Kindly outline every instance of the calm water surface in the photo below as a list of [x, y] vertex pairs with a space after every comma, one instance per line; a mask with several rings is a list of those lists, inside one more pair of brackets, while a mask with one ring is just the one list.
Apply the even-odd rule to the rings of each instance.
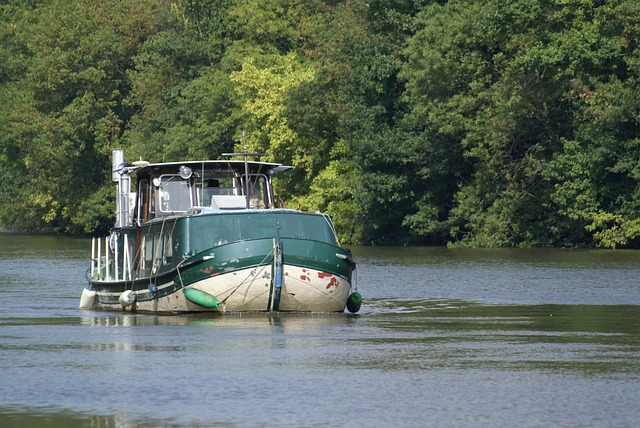
[[90, 250], [90, 240], [0, 234], [0, 427], [84, 427], [257, 426], [312, 427], [339, 426], [474, 427], [634, 427], [640, 425], [640, 251], [537, 250], [454, 250], [439, 248], [352, 248], [358, 264], [357, 286], [366, 299], [360, 314], [318, 315], [264, 314], [215, 317], [130, 315], [77, 310]]

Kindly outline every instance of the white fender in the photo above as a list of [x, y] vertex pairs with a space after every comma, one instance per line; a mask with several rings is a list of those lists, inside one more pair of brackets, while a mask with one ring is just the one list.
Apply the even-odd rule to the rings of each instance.
[[132, 305], [135, 301], [135, 297], [136, 297], [132, 290], [125, 290], [119, 297], [119, 301], [121, 305], [125, 308]]
[[91, 290], [87, 288], [84, 288], [81, 297], [79, 307], [79, 309], [93, 309], [94, 307], [95, 298], [96, 292], [95, 290]]

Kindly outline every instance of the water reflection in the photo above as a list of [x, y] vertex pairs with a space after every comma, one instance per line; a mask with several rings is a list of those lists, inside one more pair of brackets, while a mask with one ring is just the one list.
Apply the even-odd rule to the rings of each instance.
[[[112, 427], [250, 425], [297, 425], [282, 419], [271, 421], [270, 408], [284, 410], [281, 399], [290, 404], [301, 396], [329, 397], [336, 392], [336, 382], [347, 389], [352, 381], [359, 385], [351, 391], [359, 398], [345, 406], [321, 398], [321, 405], [338, 406], [343, 413], [362, 402], [363, 421], [374, 425], [383, 415], [370, 408], [390, 401], [403, 410], [399, 418], [383, 422], [416, 426], [416, 412], [427, 405], [433, 420], [455, 420], [452, 425], [467, 426], [451, 409], [452, 397], [475, 406], [482, 404], [492, 413], [516, 417], [527, 413], [527, 406], [547, 406], [556, 411], [548, 421], [557, 421], [565, 404], [552, 402], [567, 394], [587, 406], [595, 383], [597, 394], [610, 393], [609, 383], [625, 391], [628, 398], [616, 405], [616, 412], [626, 411], [640, 377], [640, 335], [636, 305], [492, 305], [453, 299], [369, 299], [365, 315], [255, 314], [161, 316], [88, 311], [77, 317], [36, 319], [16, 318], [10, 327], [20, 327], [5, 336], [0, 355], [12, 360], [15, 373], [5, 373], [13, 383], [40, 363], [45, 369], [37, 372], [46, 379], [33, 401], [52, 400], [59, 407], [28, 406], [26, 397], [34, 391], [15, 389], [13, 397], [20, 405], [0, 407], [0, 426], [34, 426], [51, 421], [59, 426], [97, 426]], [[167, 400], [181, 403], [179, 408], [151, 407], [139, 402], [139, 391], [161, 391]], [[518, 395], [529, 403], [513, 413], [497, 404]], [[198, 400], [224, 385], [224, 394], [215, 394], [222, 404], [213, 408]], [[317, 404], [309, 402], [295, 420], [302, 426]], [[77, 385], [54, 386], [57, 378], [84, 382], [80, 391]], [[595, 411], [578, 426], [591, 426], [601, 412]], [[261, 403], [245, 414], [237, 414], [246, 402]], [[314, 417], [319, 425], [332, 425], [333, 417]], [[409, 401], [388, 395], [401, 392], [415, 397]], [[86, 397], [87, 393], [99, 394], [101, 406]], [[591, 388], [589, 394], [582, 392], [586, 385]]]
[[0, 427], [60, 426], [107, 427], [223, 426], [509, 426], [515, 421], [522, 426], [635, 426], [640, 417], [636, 401], [640, 391], [640, 291], [640, 252], [564, 250], [455, 250], [439, 248], [353, 248], [358, 263], [358, 286], [365, 299], [360, 314], [249, 314], [164, 316], [77, 310], [91, 241], [46, 237], [0, 236], [0, 294], [4, 307], [0, 317]]
[[331, 324], [350, 324], [358, 315], [343, 313], [316, 314], [296, 313], [227, 313], [223, 315], [207, 313], [199, 314], [163, 315], [99, 312], [93, 312], [92, 316], [78, 317], [81, 325], [102, 327], [123, 326], [223, 326], [250, 327], [275, 327], [292, 330], [306, 330], [310, 327]]
[[[358, 316], [350, 314], [257, 313], [215, 314], [161, 315], [97, 312], [92, 312], [92, 316], [79, 317], [75, 320], [82, 326], [105, 328], [111, 338], [117, 338], [118, 342], [95, 342], [89, 348], [95, 351], [186, 352], [198, 349], [220, 349], [224, 343], [225, 350], [244, 348], [249, 349], [257, 347], [279, 349], [290, 347], [299, 348], [300, 335], [310, 337], [332, 331], [336, 326], [348, 326], [354, 323]], [[187, 333], [181, 330], [146, 330], [139, 332], [135, 329], [148, 327], [191, 327], [197, 329], [204, 328], [208, 330], [191, 330]], [[221, 336], [213, 339], [211, 328], [220, 329]], [[159, 332], [165, 338], [159, 340], [155, 338]], [[113, 336], [113, 330], [119, 328], [119, 334]]]
[[164, 428], [185, 426], [181, 424], [177, 424], [169, 420], [157, 419], [149, 417], [142, 420], [126, 414], [107, 416], [77, 413], [62, 409], [53, 409], [46, 407], [0, 407], [0, 426], [7, 428], [40, 428], [44, 427], [51, 428], [126, 428], [145, 427]]

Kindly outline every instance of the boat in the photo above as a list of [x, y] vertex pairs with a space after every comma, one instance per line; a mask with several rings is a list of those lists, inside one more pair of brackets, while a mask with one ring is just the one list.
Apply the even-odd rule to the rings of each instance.
[[308, 212], [280, 207], [274, 196], [272, 177], [294, 167], [259, 160], [261, 153], [224, 153], [221, 160], [150, 163], [143, 160], [125, 164], [123, 150], [113, 150], [112, 181], [117, 183], [115, 224], [108, 236], [92, 238], [91, 263], [86, 275], [88, 283], [82, 293], [79, 308], [162, 314], [166, 313], [303, 312], [358, 312], [362, 299], [352, 279], [355, 275], [356, 264], [350, 251], [340, 245], [330, 216], [319, 212]]

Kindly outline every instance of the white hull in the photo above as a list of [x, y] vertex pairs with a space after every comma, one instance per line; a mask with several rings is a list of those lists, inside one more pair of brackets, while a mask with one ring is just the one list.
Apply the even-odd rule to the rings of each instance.
[[[117, 304], [99, 304], [98, 309], [133, 311], [163, 313], [202, 312], [254, 312], [271, 310], [274, 290], [272, 290], [271, 265], [264, 265], [223, 274], [204, 279], [188, 286], [214, 296], [220, 304], [218, 308], [209, 309], [188, 301], [182, 289], [160, 298], [143, 301], [136, 299], [135, 303], [125, 308]], [[347, 279], [331, 274], [307, 268], [302, 268], [284, 264], [283, 269], [283, 277], [278, 311], [299, 312], [340, 312], [344, 310], [350, 291], [350, 285]], [[159, 293], [166, 287], [174, 287], [174, 282], [156, 285]], [[114, 298], [118, 293], [112, 293]]]

